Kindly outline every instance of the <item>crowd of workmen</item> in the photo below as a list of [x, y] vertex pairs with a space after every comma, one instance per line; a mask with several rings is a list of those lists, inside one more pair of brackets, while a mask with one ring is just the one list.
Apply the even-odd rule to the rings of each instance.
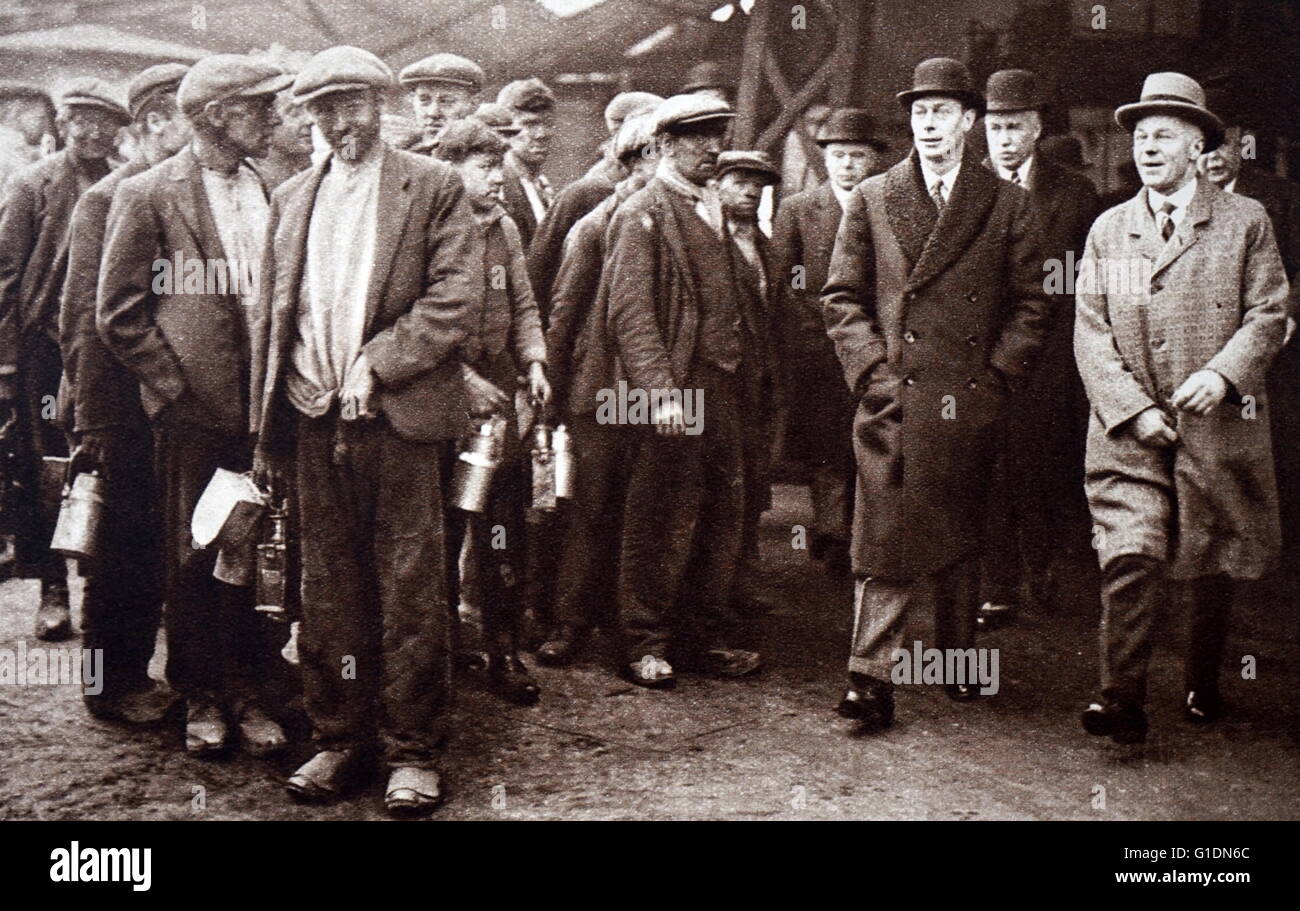
[[[486, 73], [469, 58], [439, 52], [395, 72], [370, 51], [343, 45], [298, 59], [222, 54], [144, 69], [123, 90], [91, 76], [69, 82], [56, 102], [59, 147], [8, 176], [0, 213], [0, 406], [4, 411], [4, 511], [14, 530], [12, 574], [41, 580], [34, 635], [50, 642], [72, 637], [67, 560], [50, 546], [57, 514], [38, 495], [52, 464], [69, 480], [92, 471], [106, 483], [99, 553], [82, 563], [81, 644], [104, 655], [103, 689], [83, 697], [96, 718], [156, 724], [182, 707], [187, 752], [269, 756], [286, 748], [286, 693], [301, 700], [317, 752], [285, 781], [296, 800], [334, 800], [378, 765], [388, 774], [383, 803], [392, 814], [425, 814], [443, 798], [437, 767], [456, 687], [473, 680], [519, 706], [543, 697], [529, 662], [566, 666], [601, 632], [615, 671], [636, 686], [666, 691], [686, 672], [734, 679], [762, 668], [748, 632], [765, 611], [758, 528], [777, 472], [796, 465], [811, 489], [812, 521], [790, 533], [824, 572], [854, 580], [854, 626], [841, 714], [871, 732], [893, 722], [896, 659], [917, 611], [933, 609], [935, 648], [973, 655], [977, 633], [1054, 600], [1062, 554], [1096, 551], [1102, 612], [1100, 697], [1081, 716], [1085, 730], [1128, 744], [1146, 737], [1146, 670], [1171, 588], [1188, 616], [1185, 716], [1208, 723], [1224, 712], [1219, 680], [1235, 583], [1278, 571], [1283, 522], [1294, 525], [1300, 392], [1288, 297], [1300, 242], [1297, 194], [1284, 180], [1242, 165], [1242, 130], [1182, 73], [1153, 73], [1115, 120], [1131, 134], [1139, 182], [1107, 209], [1061, 137], [1041, 137], [1046, 97], [1034, 72], [999, 70], [980, 88], [956, 59], [923, 60], [897, 96], [913, 138], [906, 158], [888, 159], [884, 111], [828, 109], [815, 126], [824, 169], [732, 147], [732, 91], [717, 65], [699, 66], [674, 96], [622, 91], [609, 102], [586, 176], [557, 189], [544, 174], [556, 126], [556, 96], [537, 77], [510, 82], [485, 101]], [[257, 609], [256, 586], [231, 574], [236, 552], [195, 542], [195, 507], [223, 468], [288, 508], [288, 624]], [[572, 490], [547, 498], [544, 432], [563, 425], [574, 457]], [[459, 501], [475, 435], [499, 429], [479, 508]], [[147, 673], [160, 626], [165, 635], [165, 683]], [[958, 703], [980, 697], [975, 679], [943, 681]], [[989, 156], [981, 161], [968, 136], [982, 117]], [[409, 118], [385, 109], [404, 90]]]

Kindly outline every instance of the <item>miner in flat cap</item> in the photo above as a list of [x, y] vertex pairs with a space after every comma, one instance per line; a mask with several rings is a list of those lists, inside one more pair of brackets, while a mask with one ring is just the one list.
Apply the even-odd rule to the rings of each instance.
[[438, 133], [451, 123], [470, 115], [476, 108], [485, 78], [482, 68], [472, 60], [452, 53], [435, 53], [405, 67], [399, 74], [399, 84], [408, 91], [412, 110], [421, 132], [419, 141], [411, 150], [426, 153], [432, 149]]
[[511, 148], [506, 157], [503, 197], [506, 211], [518, 226], [526, 248], [530, 245], [534, 234], [555, 200], [555, 191], [542, 170], [550, 153], [554, 124], [555, 96], [541, 80], [534, 77], [509, 83], [500, 90], [496, 102], [511, 110], [517, 132], [510, 140]]

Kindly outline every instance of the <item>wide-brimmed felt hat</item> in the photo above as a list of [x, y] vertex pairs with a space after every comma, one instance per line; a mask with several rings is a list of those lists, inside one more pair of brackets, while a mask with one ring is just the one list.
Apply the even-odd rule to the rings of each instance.
[[861, 143], [868, 144], [880, 151], [885, 146], [875, 135], [874, 122], [867, 110], [859, 108], [841, 108], [832, 112], [818, 130], [814, 141], [822, 147], [832, 143]]
[[1116, 122], [1126, 130], [1132, 133], [1137, 122], [1144, 117], [1155, 115], [1174, 116], [1196, 125], [1205, 135], [1204, 151], [1208, 152], [1218, 148], [1223, 139], [1224, 127], [1221, 119], [1207, 107], [1204, 90], [1196, 80], [1177, 72], [1150, 73], [1144, 80], [1140, 100], [1117, 108], [1114, 115]]

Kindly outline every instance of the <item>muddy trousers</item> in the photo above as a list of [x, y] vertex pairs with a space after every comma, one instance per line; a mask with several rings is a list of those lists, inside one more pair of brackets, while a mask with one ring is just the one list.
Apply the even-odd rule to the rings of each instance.
[[910, 648], [911, 643], [905, 642], [907, 624], [916, 611], [932, 604], [934, 619], [934, 639], [922, 646], [942, 649], [966, 649], [974, 647], [977, 580], [977, 560], [967, 560], [919, 579], [902, 581], [860, 577], [855, 581], [854, 624], [848, 670], [853, 673], [866, 675], [880, 681], [890, 681], [895, 661], [895, 650]]
[[[1161, 606], [1170, 590], [1161, 561], [1138, 555], [1123, 555], [1113, 560], [1103, 573], [1102, 587], [1101, 654], [1102, 696], [1109, 702], [1141, 707], [1147, 699], [1147, 673]], [[1223, 654], [1234, 585], [1227, 576], [1217, 575], [1175, 584], [1174, 591], [1182, 595], [1188, 614], [1184, 675], [1186, 690], [1217, 695], [1219, 670]]]
[[336, 420], [333, 413], [323, 418], [298, 417], [295, 480], [299, 503], [302, 574], [302, 616], [299, 639], [305, 705], [319, 749], [367, 748], [377, 741], [388, 767], [432, 768], [446, 736], [450, 703], [450, 613], [446, 598], [443, 513], [437, 444], [406, 440], [396, 434], [384, 418], [353, 422]]

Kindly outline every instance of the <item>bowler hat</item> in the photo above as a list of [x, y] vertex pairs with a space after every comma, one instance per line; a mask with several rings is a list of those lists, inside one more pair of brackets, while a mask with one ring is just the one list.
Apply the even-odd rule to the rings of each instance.
[[748, 171], [757, 173], [765, 178], [765, 182], [771, 184], [780, 182], [780, 173], [767, 153], [760, 151], [723, 151], [718, 158], [714, 176], [718, 178], [731, 171]]
[[821, 126], [816, 134], [815, 141], [818, 145], [825, 146], [831, 143], [863, 143], [871, 145], [879, 150], [883, 148], [883, 143], [875, 137], [872, 118], [865, 109], [855, 108], [842, 108], [834, 110]]
[[326, 94], [367, 89], [384, 91], [392, 87], [394, 80], [391, 69], [373, 53], [357, 47], [344, 45], [330, 48], [315, 54], [298, 74], [293, 83], [293, 99], [295, 103], [303, 104]]
[[58, 99], [59, 107], [79, 106], [96, 108], [109, 111], [125, 121], [130, 119], [127, 111], [121, 102], [118, 92], [108, 83], [103, 80], [92, 77], [80, 77], [69, 82], [64, 88]]
[[290, 85], [293, 78], [275, 63], [245, 55], [233, 54], [219, 54], [203, 58], [194, 64], [181, 80], [177, 94], [177, 100], [183, 112], [189, 115], [201, 110], [209, 103], [235, 97], [250, 97], [277, 93]]
[[986, 84], [986, 111], [991, 112], [1011, 112], [1040, 109], [1045, 105], [1045, 101], [1039, 89], [1037, 78], [1033, 72], [1023, 69], [1008, 69], [992, 73]]
[[480, 91], [485, 80], [485, 74], [481, 67], [473, 61], [459, 55], [448, 53], [436, 53], [407, 66], [399, 73], [399, 83], [406, 88], [425, 82], [441, 82], [469, 88], [474, 92]]
[[657, 107], [654, 113], [654, 132], [658, 134], [668, 132], [681, 132], [700, 127], [709, 122], [717, 123], [723, 120], [734, 118], [733, 110], [725, 101], [699, 94], [678, 94], [670, 97]]
[[1192, 78], [1177, 72], [1150, 73], [1144, 80], [1140, 101], [1117, 108], [1114, 115], [1117, 123], [1129, 132], [1133, 131], [1138, 120], [1151, 115], [1167, 115], [1177, 117], [1193, 124], [1202, 130], [1205, 137], [1204, 152], [1216, 150], [1222, 142], [1224, 129], [1222, 122], [1206, 105], [1205, 94], [1200, 84]]
[[138, 118], [140, 112], [150, 100], [162, 93], [176, 91], [181, 81], [189, 70], [189, 66], [181, 63], [166, 63], [148, 67], [130, 81], [127, 88], [127, 104], [132, 119]]
[[937, 57], [925, 60], [915, 66], [912, 88], [895, 95], [906, 109], [918, 98], [935, 95], [956, 98], [964, 104], [977, 110], [983, 110], [984, 100], [974, 88], [970, 74], [966, 66], [955, 58]]
[[703, 61], [691, 67], [687, 74], [686, 80], [680, 90], [680, 94], [687, 94], [711, 88], [720, 89], [729, 91], [732, 87], [730, 81], [725, 78], [723, 68], [715, 61]]

